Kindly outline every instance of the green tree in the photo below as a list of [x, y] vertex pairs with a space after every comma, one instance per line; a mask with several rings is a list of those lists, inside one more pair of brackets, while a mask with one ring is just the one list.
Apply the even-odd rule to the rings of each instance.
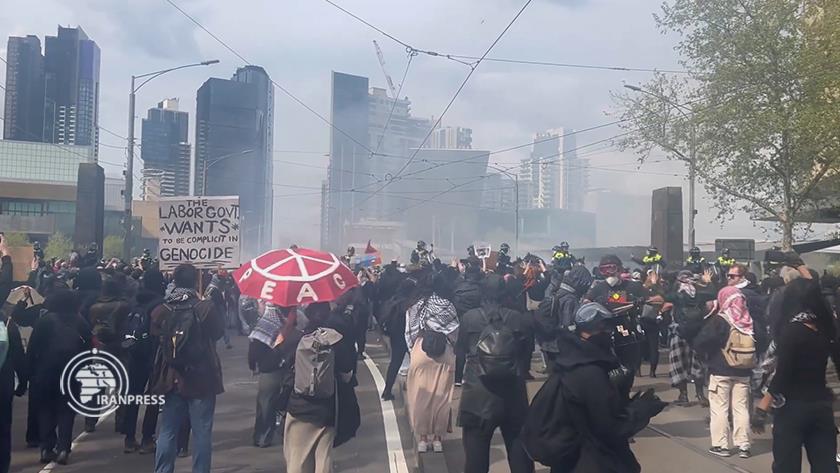
[[25, 246], [30, 244], [30, 241], [27, 235], [20, 233], [8, 233], [4, 235], [3, 240], [6, 246], [9, 247]]
[[685, 78], [658, 74], [638, 90], [613, 95], [621, 110], [627, 132], [618, 145], [636, 150], [644, 161], [654, 146], [665, 150], [670, 158], [691, 163], [692, 140], [695, 144], [695, 172], [710, 194], [721, 219], [729, 218], [736, 209], [746, 211], [753, 217], [777, 221], [785, 249], [793, 244], [796, 225], [812, 221], [814, 213], [829, 202], [830, 191], [840, 172], [840, 39], [840, 22], [836, 0], [672, 0], [654, 17], [661, 31], [680, 35], [676, 49], [689, 73]]
[[103, 244], [103, 257], [108, 259], [113, 258], [121, 258], [124, 241], [124, 238], [116, 235], [110, 235], [105, 238]]
[[73, 243], [71, 239], [63, 234], [59, 232], [54, 234], [50, 237], [46, 246], [44, 249], [44, 255], [46, 259], [60, 258], [61, 259], [67, 259], [70, 253], [73, 249]]

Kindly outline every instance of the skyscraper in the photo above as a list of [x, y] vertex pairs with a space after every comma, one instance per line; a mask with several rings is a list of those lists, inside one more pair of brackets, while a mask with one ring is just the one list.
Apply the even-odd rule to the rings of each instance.
[[273, 166], [273, 120], [274, 102], [272, 84], [268, 75], [262, 67], [250, 65], [238, 69], [230, 80], [210, 78], [197, 91], [195, 195], [238, 195], [240, 199], [242, 249], [244, 253], [252, 255], [269, 248], [272, 242]]
[[64, 28], [59, 26], [57, 36], [47, 36], [45, 42], [44, 69], [45, 75], [44, 124], [44, 141], [54, 143], [71, 144], [98, 147], [98, 116], [99, 96], [100, 50], [96, 43], [89, 39], [81, 27], [73, 28]]
[[581, 211], [587, 191], [588, 179], [585, 160], [578, 157], [575, 150], [576, 146], [575, 136], [568, 130], [558, 128], [535, 134], [531, 157], [521, 161], [520, 170], [520, 197], [524, 208], [545, 208]]
[[468, 128], [452, 126], [437, 127], [429, 138], [426, 147], [437, 149], [472, 149], [472, 129]]
[[42, 54], [40, 40], [35, 36], [29, 35], [25, 37], [9, 37], [8, 41], [6, 63], [6, 75], [3, 137], [7, 140], [28, 141], [43, 142], [44, 124], [44, 59]]
[[142, 120], [142, 133], [141, 156], [143, 161], [144, 195], [148, 193], [146, 184], [150, 184], [161, 197], [182, 196], [189, 195], [191, 146], [188, 142], [188, 127], [189, 117], [187, 112], [178, 110], [179, 102], [177, 97], [160, 102], [156, 108], [149, 108], [147, 118]]
[[337, 252], [342, 243], [342, 227], [357, 220], [360, 215], [358, 206], [367, 195], [349, 191], [361, 188], [371, 182], [369, 164], [371, 160], [370, 152], [367, 148], [369, 141], [369, 113], [368, 78], [341, 73], [333, 72], [331, 80], [332, 87], [331, 100], [331, 118], [333, 125], [330, 135], [330, 161], [328, 173], [327, 187], [323, 192], [326, 202], [321, 204], [327, 213], [327, 217], [322, 225], [321, 248]]

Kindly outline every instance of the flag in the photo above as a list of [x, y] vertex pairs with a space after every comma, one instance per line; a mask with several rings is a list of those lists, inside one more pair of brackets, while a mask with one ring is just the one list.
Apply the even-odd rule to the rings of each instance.
[[367, 268], [377, 266], [382, 264], [381, 254], [376, 248], [371, 245], [371, 241], [369, 240], [365, 249], [364, 254], [358, 257], [355, 263], [357, 268]]

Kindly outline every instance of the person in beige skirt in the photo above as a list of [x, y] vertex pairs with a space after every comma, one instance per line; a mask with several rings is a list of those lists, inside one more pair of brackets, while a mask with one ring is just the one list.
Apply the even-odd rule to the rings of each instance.
[[[451, 403], [454, 385], [454, 374], [455, 358], [453, 346], [459, 324], [454, 305], [446, 296], [448, 292], [447, 281], [441, 274], [434, 276], [430, 275], [419, 284], [417, 301], [407, 310], [406, 341], [410, 351], [410, 365], [407, 377], [407, 405], [410, 422], [414, 433], [418, 440], [418, 453], [424, 453], [428, 451], [430, 444], [434, 452], [443, 452], [442, 439], [444, 434], [451, 429]], [[445, 334], [448, 340], [444, 353], [436, 358], [430, 358], [422, 348], [422, 336], [430, 331]]]

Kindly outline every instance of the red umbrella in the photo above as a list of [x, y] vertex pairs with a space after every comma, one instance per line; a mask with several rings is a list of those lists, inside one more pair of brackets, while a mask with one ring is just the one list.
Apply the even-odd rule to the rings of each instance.
[[359, 284], [356, 275], [333, 254], [304, 248], [269, 251], [245, 264], [233, 273], [242, 294], [261, 299], [282, 307], [290, 307], [309, 303], [334, 301], [347, 291]]

